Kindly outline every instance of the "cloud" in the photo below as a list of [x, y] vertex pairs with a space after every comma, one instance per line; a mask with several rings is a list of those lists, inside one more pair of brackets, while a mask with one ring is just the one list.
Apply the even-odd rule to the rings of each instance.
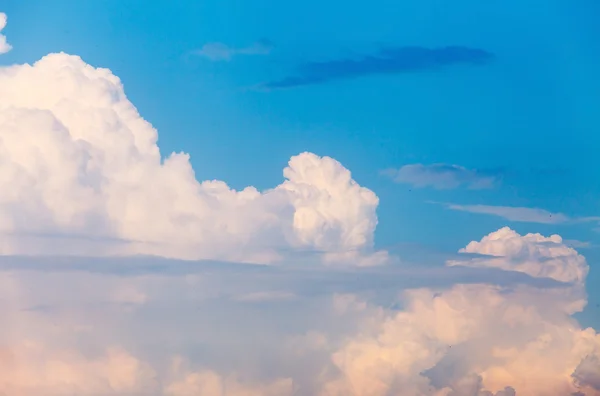
[[[251, 186], [237, 192], [221, 181], [197, 181], [186, 153], [174, 153], [163, 160], [157, 144], [157, 131], [137, 113], [137, 109], [127, 100], [120, 80], [107, 69], [91, 67], [78, 57], [62, 54], [50, 54], [32, 65], [18, 65], [0, 68], [0, 189], [5, 192], [0, 199], [0, 252], [4, 254], [147, 254], [196, 259], [213, 259], [258, 262], [279, 261], [286, 249], [307, 249], [322, 252], [326, 261], [347, 261], [372, 248], [378, 198], [372, 191], [358, 185], [352, 178], [350, 172], [334, 159], [305, 152], [292, 157], [283, 172], [284, 179], [281, 184], [262, 192]], [[384, 252], [374, 256], [364, 255], [363, 264], [375, 264], [386, 259]]]
[[[251, 187], [236, 192], [220, 181], [198, 182], [185, 153], [162, 158], [157, 145], [157, 134], [126, 98], [119, 80], [109, 70], [95, 68], [72, 56], [54, 53], [33, 64], [0, 68], [0, 242], [0, 392], [8, 396], [48, 395], [249, 396], [379, 396], [412, 394], [426, 396], [561, 396], [568, 394], [600, 395], [595, 374], [600, 352], [600, 337], [594, 329], [581, 327], [572, 315], [586, 306], [585, 282], [589, 268], [584, 257], [557, 236], [521, 235], [503, 228], [469, 244], [442, 266], [408, 266], [372, 249], [378, 199], [373, 192], [355, 183], [349, 171], [332, 158], [303, 153], [290, 159], [281, 184], [262, 193]], [[322, 266], [322, 261], [343, 261], [347, 266]], [[164, 257], [196, 258], [204, 261], [181, 261]], [[243, 265], [250, 261], [283, 265]], [[363, 266], [384, 261], [386, 266]], [[305, 250], [324, 253], [307, 256]]]
[[589, 386], [595, 390], [600, 392], [600, 357], [595, 355], [591, 355], [584, 358], [578, 366], [572, 375], [576, 380], [579, 385]]
[[553, 213], [543, 209], [522, 207], [499, 206], [485, 205], [470, 205], [448, 204], [442, 204], [449, 209], [454, 210], [480, 214], [486, 214], [501, 217], [511, 221], [547, 224], [558, 224], [568, 222], [572, 220], [567, 216], [561, 213]]
[[265, 39], [258, 41], [247, 47], [239, 48], [234, 48], [222, 43], [217, 42], [205, 44], [200, 50], [194, 51], [194, 54], [202, 56], [213, 61], [229, 61], [234, 57], [238, 55], [269, 55], [274, 48], [273, 43]]
[[475, 170], [471, 170], [458, 165], [440, 164], [425, 165], [421, 164], [411, 164], [402, 166], [400, 169], [389, 169], [382, 172], [398, 183], [405, 183], [410, 184], [417, 188], [430, 187], [437, 189], [454, 189], [464, 186], [470, 189], [484, 189], [493, 188], [499, 181], [497, 177], [483, 174]]
[[[0, 34], [0, 55], [8, 52], [12, 49], [12, 45], [8, 44], [6, 37], [4, 35]], [[7, 15], [4, 13], [0, 12], [0, 33], [1, 33], [4, 28], [6, 27], [7, 23]]]
[[[560, 213], [551, 212], [544, 209], [523, 207], [499, 206], [475, 204], [477, 205], [462, 205], [458, 204], [429, 201], [431, 203], [442, 205], [449, 209], [459, 211], [480, 214], [484, 214], [498, 216], [510, 221], [546, 224], [580, 223], [597, 222], [600, 220], [597, 216], [577, 217], [570, 217], [564, 214]], [[573, 247], [590, 247], [589, 243], [577, 241], [572, 241]]]
[[[467, 264], [480, 268], [492, 265], [508, 271], [521, 271], [537, 277], [550, 277], [574, 282], [571, 288], [559, 290], [542, 290], [525, 286], [502, 288], [488, 284], [459, 284], [444, 290], [427, 288], [404, 291], [404, 308], [397, 312], [386, 312], [370, 307], [375, 321], [368, 324], [331, 356], [341, 376], [325, 384], [323, 395], [372, 395], [407, 394], [476, 396], [507, 395], [558, 396], [582, 391], [587, 395], [599, 395], [594, 382], [600, 336], [591, 329], [578, 329], [570, 317], [585, 305], [585, 295], [580, 288], [589, 269], [584, 258], [562, 244], [559, 236], [544, 237], [538, 234], [530, 234], [522, 237], [508, 229], [502, 229], [477, 242], [471, 242], [463, 251], [483, 251], [487, 253], [504, 253], [493, 262], [473, 260]], [[554, 249], [541, 244], [549, 241], [555, 244]]]
[[567, 246], [559, 235], [553, 235], [549, 237], [545, 237], [540, 234], [528, 234], [521, 236], [507, 226], [484, 237], [479, 241], [473, 241], [458, 252], [465, 253], [473, 253], [486, 255], [489, 257], [463, 260], [452, 260], [447, 263], [451, 265], [458, 265], [482, 267], [493, 267], [508, 270], [522, 272], [534, 277], [545, 277], [564, 282], [570, 282], [583, 283], [588, 273], [588, 266], [584, 257], [577, 252], [574, 248]]
[[354, 78], [377, 74], [405, 73], [434, 70], [449, 66], [462, 64], [479, 65], [488, 63], [493, 59], [493, 55], [485, 50], [456, 46], [437, 48], [429, 48], [413, 46], [382, 49], [373, 55], [366, 55], [356, 59], [342, 59], [320, 62], [311, 62], [302, 64], [297, 75], [287, 77], [281, 80], [269, 82], [262, 84], [261, 88], [269, 90], [274, 89], [290, 88], [307, 85], [322, 84], [335, 80]]
[[[0, 330], [0, 391], [9, 396], [77, 394], [82, 395], [261, 395], [314, 395], [381, 396], [392, 394], [507, 396], [511, 395], [560, 396], [578, 391], [594, 396], [594, 363], [600, 349], [600, 336], [591, 329], [581, 329], [571, 315], [586, 302], [581, 290], [587, 268], [584, 258], [560, 243], [558, 236], [545, 237], [515, 236], [523, 246], [508, 238], [498, 238], [493, 252], [505, 252], [500, 272], [488, 273], [486, 263], [463, 268], [485, 275], [471, 282], [452, 273], [459, 267], [447, 267], [435, 277], [427, 269], [405, 273], [383, 268], [339, 269], [322, 266], [320, 271], [289, 267], [191, 263], [155, 258], [0, 258], [0, 262], [15, 262], [10, 267], [0, 266], [0, 315], [9, 323]], [[574, 284], [540, 286], [519, 277], [502, 284], [513, 271], [527, 272], [536, 277], [550, 276]], [[517, 252], [534, 252], [524, 256], [528, 266], [513, 263]], [[169, 266], [186, 265], [187, 271], [170, 271]], [[551, 240], [557, 249], [538, 250]], [[549, 270], [528, 270], [548, 266]]]

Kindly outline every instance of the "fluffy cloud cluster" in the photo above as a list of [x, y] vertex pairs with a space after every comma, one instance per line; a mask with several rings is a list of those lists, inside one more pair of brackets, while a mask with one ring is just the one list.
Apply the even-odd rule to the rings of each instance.
[[[373, 334], [352, 339], [340, 350], [334, 353], [333, 360], [343, 376], [326, 387], [325, 395], [386, 395], [395, 394], [476, 396], [517, 394], [522, 395], [567, 395], [581, 390], [581, 385], [586, 385], [588, 395], [600, 394], [600, 389], [593, 385], [600, 377], [600, 366], [597, 361], [600, 351], [600, 337], [592, 329], [582, 330], [563, 312], [552, 307], [557, 298], [525, 288], [510, 290], [488, 285], [458, 285], [446, 291], [412, 290], [406, 293], [407, 306], [405, 310], [387, 317]], [[577, 383], [578, 371], [586, 379]]]
[[[2, 34], [0, 34], [0, 55], [10, 51], [12, 47], [7, 41], [6, 37]], [[5, 13], [0, 12], [0, 33], [1, 33], [4, 28], [6, 27], [7, 21], [7, 17]]]
[[[342, 260], [360, 265], [381, 263], [387, 255], [370, 252], [376, 223], [377, 195], [354, 182], [349, 171], [332, 158], [303, 153], [290, 159], [281, 184], [262, 193], [251, 187], [236, 192], [220, 181], [198, 182], [186, 154], [173, 154], [163, 159], [157, 145], [157, 134], [126, 98], [120, 80], [107, 69], [94, 68], [73, 55], [51, 54], [34, 64], [0, 68], [0, 318], [0, 393], [6, 396], [61, 395], [247, 396], [531, 396], [600, 395], [600, 336], [591, 328], [583, 329], [571, 315], [585, 307], [586, 259], [556, 236], [521, 235], [505, 227], [460, 250], [466, 257], [435, 269], [445, 282], [430, 286], [432, 271], [411, 270], [411, 282], [419, 278], [424, 285], [406, 288], [394, 267], [352, 269], [331, 267], [316, 272], [292, 266], [246, 266], [233, 263], [187, 262], [157, 258], [76, 258], [6, 257], [10, 254], [152, 254], [171, 257], [263, 262], [292, 258], [296, 248], [322, 251], [326, 260]], [[479, 273], [477, 281], [452, 278], [458, 268]], [[520, 275], [501, 283], [500, 278], [511, 273]]]
[[333, 353], [333, 361], [341, 373], [340, 378], [326, 385], [324, 395], [364, 395], [381, 396], [394, 394], [476, 396], [496, 395], [559, 396], [583, 392], [587, 395], [600, 395], [600, 336], [592, 329], [581, 329], [571, 316], [587, 303], [581, 289], [588, 271], [586, 260], [574, 250], [564, 245], [558, 234], [547, 238], [538, 234], [520, 235], [507, 227], [485, 236], [480, 242], [472, 242], [460, 251], [496, 256], [490, 259], [474, 259], [470, 261], [452, 261], [451, 265], [487, 266], [526, 273], [533, 277], [549, 278], [572, 283], [549, 289], [540, 289], [525, 285], [502, 287], [491, 284], [460, 284], [441, 290], [428, 288], [409, 290], [404, 293], [404, 308], [399, 312], [386, 315], [379, 325], [355, 338], [350, 338], [343, 348]]
[[[138, 253], [198, 259], [212, 258], [229, 260], [267, 262], [278, 259], [281, 248], [311, 249], [327, 253], [329, 259], [347, 259], [372, 246], [378, 196], [354, 182], [349, 171], [332, 158], [303, 153], [292, 158], [284, 171], [285, 181], [271, 190], [260, 192], [252, 186], [236, 192], [221, 181], [197, 182], [187, 154], [175, 152], [163, 160], [157, 146], [157, 133], [126, 98], [120, 80], [107, 69], [95, 68], [83, 62], [79, 57], [62, 54], [51, 54], [32, 65], [22, 65], [0, 68], [0, 189], [4, 192], [0, 197], [0, 252], [4, 254], [33, 253]], [[363, 261], [369, 263], [386, 258], [384, 254]]]

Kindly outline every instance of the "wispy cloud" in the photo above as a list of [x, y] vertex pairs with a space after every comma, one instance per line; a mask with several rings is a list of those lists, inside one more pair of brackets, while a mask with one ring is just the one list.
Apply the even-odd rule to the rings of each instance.
[[592, 243], [586, 241], [572, 240], [564, 240], [563, 242], [567, 245], [573, 248], [581, 249], [590, 248], [596, 247], [596, 245], [590, 244]]
[[492, 215], [504, 218], [510, 221], [519, 222], [539, 223], [544, 224], [554, 224], [565, 223], [573, 220], [567, 216], [561, 213], [553, 213], [543, 209], [537, 208], [503, 206], [481, 205], [464, 205], [448, 203], [430, 202], [443, 205], [448, 209], [473, 213]]
[[[556, 224], [569, 223], [573, 224], [580, 223], [600, 223], [600, 217], [596, 216], [570, 217], [562, 213], [553, 212], [543, 209], [537, 208], [506, 206], [484, 205], [479, 204], [471, 205], [465, 205], [432, 201], [428, 201], [429, 203], [443, 205], [448, 209], [472, 213], [498, 216], [510, 221], [545, 224]], [[571, 241], [573, 247], [590, 247], [589, 242]]]
[[351, 78], [377, 74], [404, 73], [431, 70], [458, 64], [474, 64], [478, 65], [485, 64], [493, 59], [493, 55], [485, 50], [456, 46], [437, 48], [430, 48], [415, 46], [382, 49], [374, 54], [364, 56], [354, 59], [340, 59], [321, 62], [309, 62], [300, 66], [297, 74], [276, 81], [268, 82], [262, 85], [263, 90], [289, 88], [306, 85], [321, 84], [334, 80]]
[[279, 301], [283, 301], [293, 299], [297, 296], [291, 292], [283, 291], [259, 291], [245, 294], [233, 297], [233, 300], [243, 302], [256, 302]]
[[234, 57], [238, 55], [268, 55], [273, 50], [274, 46], [270, 41], [264, 39], [256, 42], [249, 46], [241, 48], [235, 48], [219, 42], [207, 43], [199, 50], [193, 52], [194, 54], [199, 55], [214, 61], [229, 61]]
[[438, 164], [429, 165], [419, 164], [411, 164], [405, 165], [398, 169], [388, 169], [381, 172], [390, 177], [397, 183], [406, 183], [418, 188], [431, 187], [437, 189], [453, 189], [464, 186], [470, 189], [486, 189], [494, 187], [500, 180], [497, 176], [451, 164]]

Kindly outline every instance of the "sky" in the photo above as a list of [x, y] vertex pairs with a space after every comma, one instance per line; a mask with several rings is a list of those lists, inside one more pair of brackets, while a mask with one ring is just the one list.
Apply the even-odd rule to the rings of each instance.
[[600, 89], [599, 4], [592, 0], [499, 1], [375, 0], [370, 2], [184, 1], [145, 1], [5, 0], [0, 6], [0, 303], [4, 325], [0, 332], [0, 395], [27, 395], [386, 396], [390, 395], [457, 396], [600, 396], [600, 189], [597, 163]]

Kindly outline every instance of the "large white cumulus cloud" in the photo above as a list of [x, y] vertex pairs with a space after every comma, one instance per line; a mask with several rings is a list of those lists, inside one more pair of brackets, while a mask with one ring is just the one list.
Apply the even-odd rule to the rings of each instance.
[[[328, 259], [353, 257], [359, 251], [371, 248], [376, 222], [377, 195], [354, 182], [349, 171], [332, 158], [303, 153], [292, 158], [284, 171], [285, 181], [277, 187], [262, 193], [251, 187], [236, 192], [220, 181], [197, 182], [187, 154], [172, 154], [163, 161], [157, 145], [157, 133], [126, 98], [121, 82], [110, 70], [89, 66], [78, 57], [62, 54], [50, 54], [32, 65], [18, 65], [0, 69], [0, 188], [3, 192], [0, 198], [0, 252], [4, 254], [33, 253], [74, 253], [91, 253], [104, 252], [153, 254], [190, 258], [212, 258], [263, 262], [277, 259], [280, 247], [313, 249], [329, 253]], [[363, 263], [370, 263], [386, 256], [381, 254]], [[71, 235], [79, 238], [76, 244], [67, 240]], [[122, 243], [107, 243], [115, 238]]]

